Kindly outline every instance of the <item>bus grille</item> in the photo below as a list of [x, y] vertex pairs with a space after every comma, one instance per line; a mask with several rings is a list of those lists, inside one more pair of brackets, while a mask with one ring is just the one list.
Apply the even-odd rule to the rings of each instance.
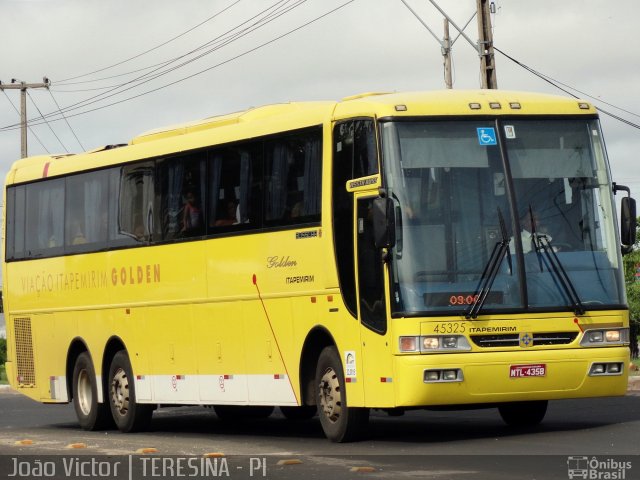
[[32, 335], [30, 318], [15, 318], [14, 323], [16, 355], [17, 376], [18, 384], [23, 385], [35, 385], [35, 374]]
[[[502, 335], [472, 335], [471, 338], [475, 345], [483, 348], [500, 347], [518, 347], [520, 343], [518, 334], [504, 334]], [[550, 333], [533, 333], [533, 346], [565, 345], [572, 343], [577, 337], [577, 332], [552, 332]]]

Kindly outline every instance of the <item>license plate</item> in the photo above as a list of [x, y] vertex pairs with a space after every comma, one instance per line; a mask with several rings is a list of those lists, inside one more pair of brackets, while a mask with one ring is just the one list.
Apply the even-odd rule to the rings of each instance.
[[510, 365], [510, 377], [513, 378], [536, 377], [541, 377], [546, 376], [546, 364], [532, 364], [528, 365]]

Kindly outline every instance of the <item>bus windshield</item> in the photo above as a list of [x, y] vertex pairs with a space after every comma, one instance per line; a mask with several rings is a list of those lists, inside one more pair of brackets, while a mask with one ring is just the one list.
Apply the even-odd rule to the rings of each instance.
[[625, 302], [623, 283], [619, 270], [620, 258], [606, 156], [598, 123], [595, 119], [556, 119], [541, 119], [402, 121], [381, 123], [385, 183], [396, 210], [396, 243], [391, 256], [392, 313], [396, 316], [418, 315], [424, 312], [467, 315], [474, 308], [483, 312], [572, 310], [579, 314], [586, 310], [619, 306]]

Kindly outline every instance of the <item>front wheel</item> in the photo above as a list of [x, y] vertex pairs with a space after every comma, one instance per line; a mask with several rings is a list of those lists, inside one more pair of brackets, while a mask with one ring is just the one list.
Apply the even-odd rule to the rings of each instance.
[[134, 379], [129, 358], [125, 350], [120, 350], [113, 358], [109, 372], [109, 392], [111, 411], [114, 420], [119, 430], [125, 433], [146, 430], [150, 423], [153, 411], [153, 406], [136, 403]]
[[73, 396], [73, 404], [80, 426], [85, 430], [93, 431], [107, 428], [113, 424], [107, 403], [98, 403], [97, 388], [95, 370], [90, 356], [87, 352], [83, 352], [77, 358], [74, 366], [72, 382]]
[[547, 411], [548, 401], [544, 400], [542, 401], [531, 401], [507, 403], [503, 404], [498, 407], [499, 412], [502, 418], [509, 426], [522, 428], [523, 427], [532, 427], [541, 423], [545, 416]]
[[367, 424], [369, 416], [369, 409], [348, 407], [344, 376], [341, 360], [335, 347], [324, 347], [319, 357], [316, 372], [315, 391], [319, 418], [326, 437], [333, 442], [346, 442], [358, 439], [362, 434]]

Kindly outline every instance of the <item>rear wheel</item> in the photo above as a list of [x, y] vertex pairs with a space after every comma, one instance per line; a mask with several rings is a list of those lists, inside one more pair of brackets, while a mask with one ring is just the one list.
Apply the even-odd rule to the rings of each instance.
[[344, 376], [341, 360], [335, 347], [324, 347], [319, 357], [316, 372], [315, 389], [318, 413], [323, 430], [328, 439], [333, 442], [346, 442], [358, 439], [362, 434], [367, 424], [369, 416], [369, 409], [348, 407]]
[[310, 419], [315, 416], [317, 412], [317, 408], [314, 406], [309, 406], [306, 405], [302, 406], [293, 407], [285, 406], [281, 406], [280, 409], [281, 413], [289, 420], [306, 420]]
[[248, 406], [226, 405], [216, 405], [214, 408], [216, 414], [220, 419], [225, 421], [229, 420], [260, 419], [268, 418], [274, 411], [274, 406]]
[[503, 404], [498, 407], [499, 412], [502, 418], [509, 426], [516, 427], [531, 427], [540, 424], [545, 416], [547, 409], [548, 401], [531, 401], [507, 403]]
[[109, 410], [108, 404], [98, 402], [97, 383], [95, 372], [91, 358], [88, 352], [83, 352], [78, 357], [75, 363], [72, 380], [73, 398], [73, 404], [80, 426], [85, 430], [93, 431], [107, 428], [113, 424]]
[[134, 379], [129, 358], [125, 350], [118, 351], [112, 361], [109, 373], [109, 393], [111, 412], [114, 420], [119, 430], [125, 433], [146, 430], [150, 423], [153, 411], [153, 407], [150, 405], [140, 404], [136, 403], [135, 389]]

